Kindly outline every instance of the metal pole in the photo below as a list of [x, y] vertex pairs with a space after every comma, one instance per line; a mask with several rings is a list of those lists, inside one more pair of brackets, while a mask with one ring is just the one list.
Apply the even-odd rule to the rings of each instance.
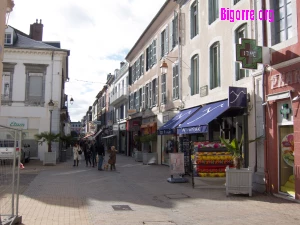
[[[19, 199], [19, 191], [20, 175], [20, 165], [21, 155], [18, 160], [17, 176], [17, 193], [16, 208], [16, 216], [18, 216]], [[23, 135], [22, 131], [23, 130], [19, 131], [19, 150], [21, 154], [22, 139], [22, 135]], [[25, 158], [24, 159], [25, 161]]]
[[14, 201], [15, 185], [14, 183], [15, 179], [15, 174], [16, 158], [16, 131], [14, 131], [14, 145], [13, 158], [13, 162], [12, 177], [12, 216], [14, 216]]

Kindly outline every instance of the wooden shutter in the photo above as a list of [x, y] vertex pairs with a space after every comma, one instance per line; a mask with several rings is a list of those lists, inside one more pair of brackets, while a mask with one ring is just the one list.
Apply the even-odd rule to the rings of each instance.
[[153, 65], [156, 64], [157, 60], [156, 51], [156, 40], [157, 39], [153, 40], [153, 47], [152, 45], [153, 49]]
[[132, 83], [132, 67], [129, 67], [129, 71], [128, 82], [129, 87]]
[[146, 109], [145, 108], [145, 86], [143, 86], [142, 89], [142, 108]]
[[220, 66], [220, 44], [218, 41], [217, 45], [218, 51], [218, 56], [217, 54], [218, 60], [217, 58], [218, 68], [218, 72], [217, 70], [218, 76], [218, 84], [219, 88], [221, 85], [221, 81]]
[[211, 89], [215, 88], [213, 86], [213, 44], [210, 48], [210, 74], [209, 72], [210, 76], [210, 89]]
[[145, 109], [147, 109], [149, 105], [148, 104], [148, 84], [146, 84], [145, 87]]
[[199, 22], [198, 18], [199, 20], [198, 14], [199, 16], [198, 5], [198, 1], [196, 1], [196, 13], [195, 11], [196, 15], [195, 19], [196, 18], [195, 20], [197, 21], [195, 21], [196, 27], [195, 33], [194, 36], [196, 36], [199, 32]]
[[149, 97], [148, 95], [149, 99], [149, 105], [148, 103], [150, 109], [152, 106], [152, 82], [150, 81], [148, 85], [149, 85]]
[[193, 4], [190, 8], [190, 38], [192, 39], [194, 36], [194, 32], [193, 30], [194, 26], [194, 9]]
[[151, 64], [150, 59], [150, 49], [148, 48], [150, 48], [149, 46], [146, 50], [146, 71], [148, 71], [150, 67]]
[[169, 51], [169, 26], [167, 26], [165, 30], [166, 34], [165, 32], [165, 56]]
[[177, 65], [173, 66], [172, 70], [173, 69], [172, 73], [173, 71], [172, 75], [173, 81], [173, 90], [172, 88], [173, 94], [173, 99], [176, 99], [176, 66]]
[[158, 78], [156, 78], [155, 81], [155, 96], [156, 94], [155, 99], [155, 104], [158, 105], [158, 88], [159, 86], [158, 85], [159, 81], [158, 83]]
[[145, 74], [144, 73], [144, 52], [141, 56], [140, 61], [141, 59], [141, 64], [140, 62], [141, 67], [140, 72], [141, 70], [141, 75]]
[[174, 19], [173, 19], [170, 24], [169, 27], [169, 36], [170, 34], [169, 43], [169, 48], [170, 50], [173, 49], [174, 45], [175, 47], [174, 43], [174, 39], [175, 39], [173, 32], [173, 28], [174, 30], [173, 25], [174, 25], [173, 22], [174, 24]]

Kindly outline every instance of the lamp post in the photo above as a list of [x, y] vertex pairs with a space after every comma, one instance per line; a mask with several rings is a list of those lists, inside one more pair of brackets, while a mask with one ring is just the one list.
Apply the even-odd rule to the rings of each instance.
[[48, 104], [50, 113], [50, 134], [52, 131], [52, 113], [54, 109], [54, 103], [52, 99], [51, 99]]

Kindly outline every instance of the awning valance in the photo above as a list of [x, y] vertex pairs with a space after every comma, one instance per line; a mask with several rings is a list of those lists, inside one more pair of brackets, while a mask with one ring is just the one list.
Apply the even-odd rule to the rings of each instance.
[[104, 129], [101, 129], [92, 137], [95, 138], [104, 131], [102, 130]]
[[286, 92], [282, 92], [274, 94], [267, 95], [267, 101], [273, 101], [283, 99], [290, 98], [291, 96], [291, 95], [290, 91], [284, 91]]
[[176, 133], [176, 130], [175, 130], [178, 125], [183, 122], [192, 115], [198, 110], [199, 110], [200, 106], [192, 108], [189, 109], [186, 109], [182, 111], [175, 116], [170, 120], [163, 125], [163, 126], [159, 128], [158, 133], [158, 135], [165, 135], [172, 134]]
[[103, 139], [111, 138], [117, 135], [115, 135], [115, 133], [114, 135], [111, 135], [107, 136], [101, 138]]
[[209, 104], [204, 106], [198, 111], [193, 115], [187, 119], [184, 123], [180, 124], [177, 128], [177, 133], [179, 134], [200, 133], [206, 133], [208, 130], [208, 123], [210, 122], [226, 111], [229, 107], [228, 105], [228, 101], [227, 99], [222, 101], [214, 103]]

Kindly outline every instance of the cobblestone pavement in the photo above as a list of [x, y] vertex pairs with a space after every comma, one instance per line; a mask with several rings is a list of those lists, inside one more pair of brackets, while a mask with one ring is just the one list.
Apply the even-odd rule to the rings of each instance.
[[[169, 167], [157, 165], [143, 165], [132, 158], [118, 155], [117, 160], [117, 171], [99, 171], [95, 168], [85, 166], [82, 160], [78, 167], [73, 167], [71, 161], [53, 166], [42, 166], [41, 162], [35, 161], [25, 164], [25, 169], [21, 172], [22, 185], [19, 211], [23, 218], [23, 225], [90, 225], [94, 224], [105, 225], [188, 225], [211, 224], [221, 225], [234, 224], [279, 224], [300, 225], [300, 204], [271, 196], [254, 193], [252, 197], [241, 195], [231, 195], [227, 198], [222, 179], [212, 181], [198, 180], [193, 190], [191, 183], [168, 183]], [[128, 205], [130, 210], [122, 209], [121, 205]], [[115, 205], [119, 206], [116, 210], [112, 209]]]

